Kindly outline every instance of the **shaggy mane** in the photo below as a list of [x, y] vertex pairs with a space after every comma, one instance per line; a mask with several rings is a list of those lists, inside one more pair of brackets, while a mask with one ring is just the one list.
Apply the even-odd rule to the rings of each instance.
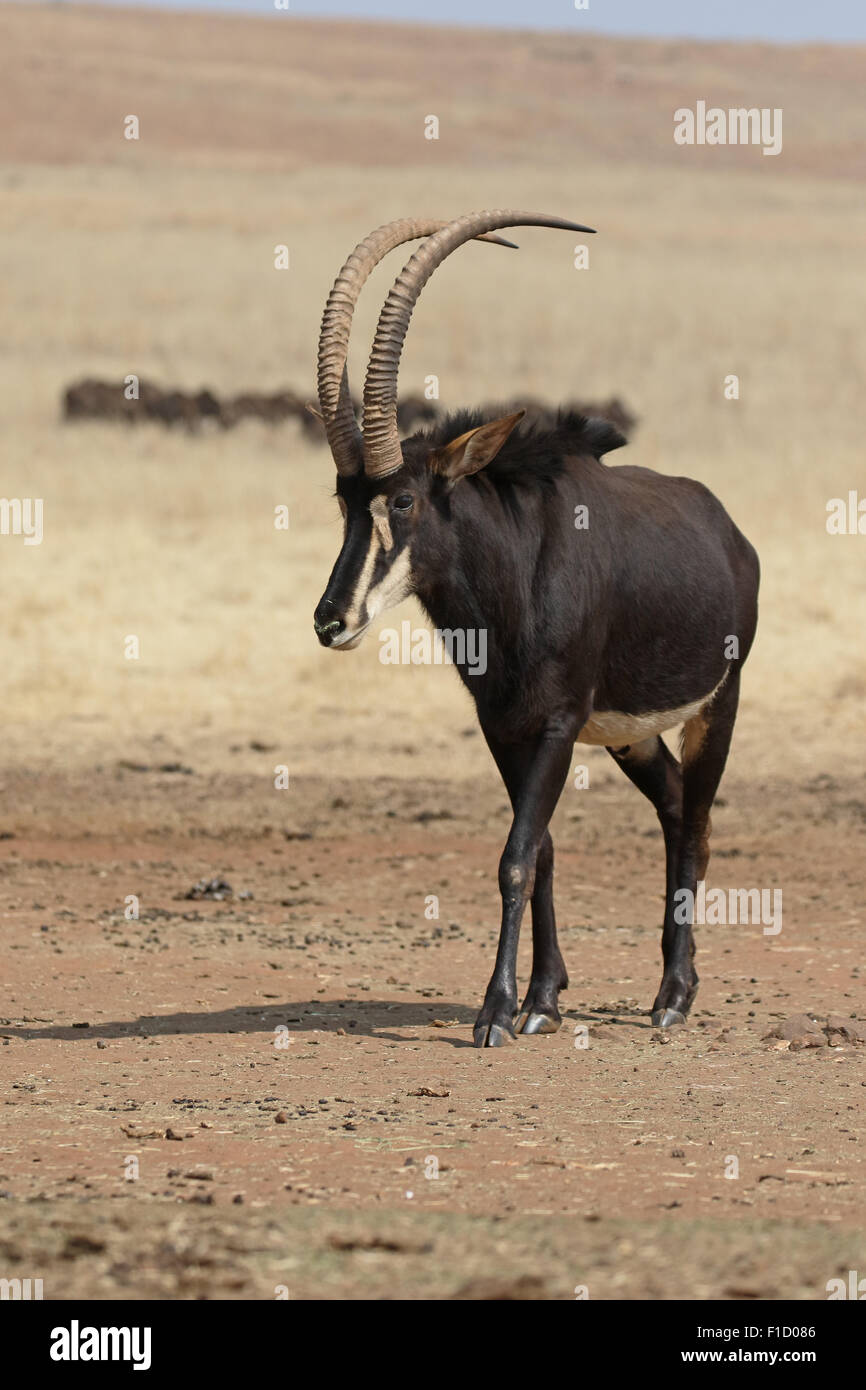
[[[497, 456], [482, 472], [492, 482], [515, 485], [552, 484], [564, 471], [564, 456], [569, 455], [589, 455], [599, 460], [607, 453], [625, 445], [628, 441], [617, 428], [607, 420], [586, 416], [570, 409], [559, 410], [555, 425], [521, 422], [510, 435]], [[504, 407], [501, 412], [465, 409], [451, 414], [423, 435], [434, 447], [443, 447], [455, 438], [508, 412]]]

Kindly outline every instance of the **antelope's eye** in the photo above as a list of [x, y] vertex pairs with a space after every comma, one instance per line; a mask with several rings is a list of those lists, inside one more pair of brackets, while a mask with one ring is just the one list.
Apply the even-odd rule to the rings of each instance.
[[402, 511], [407, 511], [411, 509], [414, 503], [414, 499], [412, 495], [408, 494], [400, 494], [394, 498], [391, 505], [393, 510]]

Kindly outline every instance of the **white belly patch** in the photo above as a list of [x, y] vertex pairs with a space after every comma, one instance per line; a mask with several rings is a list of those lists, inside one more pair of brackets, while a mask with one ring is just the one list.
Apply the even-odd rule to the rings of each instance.
[[662, 733], [692, 718], [714, 698], [724, 681], [725, 677], [708, 695], [688, 704], [671, 710], [632, 715], [615, 711], [594, 711], [579, 733], [577, 741], [584, 744], [607, 746], [615, 748], [637, 743]]

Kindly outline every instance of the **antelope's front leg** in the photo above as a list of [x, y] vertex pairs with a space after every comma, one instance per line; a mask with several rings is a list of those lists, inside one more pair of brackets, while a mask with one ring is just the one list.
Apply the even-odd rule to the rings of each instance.
[[[502, 903], [502, 918], [496, 962], [481, 1011], [474, 1026], [474, 1042], [477, 1047], [502, 1045], [515, 1039], [515, 1020], [518, 1013], [516, 966], [520, 928], [527, 900], [533, 895], [539, 850], [569, 770], [575, 730], [558, 727], [544, 734], [532, 744], [509, 748], [507, 786], [514, 811], [512, 826], [499, 866], [499, 884]], [[493, 749], [501, 768], [499, 750]]]

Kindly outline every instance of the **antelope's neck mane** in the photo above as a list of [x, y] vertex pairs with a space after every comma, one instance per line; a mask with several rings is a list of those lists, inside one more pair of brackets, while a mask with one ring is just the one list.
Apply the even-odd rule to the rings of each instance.
[[[572, 595], [580, 587], [579, 569], [593, 549], [593, 536], [587, 535], [585, 545], [575, 548], [575, 504], [597, 496], [604, 472], [599, 455], [624, 443], [622, 435], [607, 422], [565, 412], [554, 428], [527, 425], [514, 431], [496, 458], [479, 473], [461, 480], [446, 498], [447, 516], [434, 554], [418, 555], [414, 592], [437, 628], [486, 631], [490, 675], [486, 695], [493, 699], [496, 689], [511, 688], [540, 661], [546, 643], [558, 647], [570, 634], [559, 631], [566, 611], [573, 615], [583, 605]], [[489, 413], [467, 412], [454, 416], [425, 437], [435, 446], [484, 423]], [[477, 697], [479, 681], [466, 681]]]

